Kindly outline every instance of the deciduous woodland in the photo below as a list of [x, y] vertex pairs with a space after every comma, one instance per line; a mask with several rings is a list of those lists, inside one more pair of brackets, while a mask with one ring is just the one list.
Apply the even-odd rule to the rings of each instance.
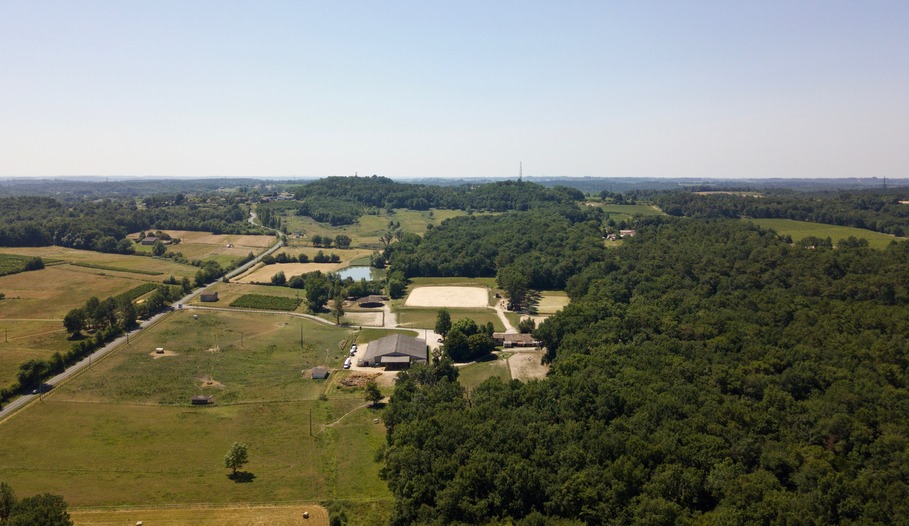
[[534, 331], [546, 346], [553, 368], [547, 381], [505, 383], [492, 378], [469, 394], [457, 384], [457, 372], [444, 361], [400, 376], [388, 410], [384, 474], [396, 498], [394, 523], [482, 523], [515, 519], [531, 525], [561, 519], [590, 524], [674, 524], [690, 522], [714, 524], [886, 524], [909, 517], [909, 395], [906, 388], [909, 343], [909, 244], [896, 242], [883, 252], [860, 247], [818, 250], [791, 247], [772, 233], [737, 221], [661, 219], [639, 224], [637, 236], [567, 281], [572, 304]]

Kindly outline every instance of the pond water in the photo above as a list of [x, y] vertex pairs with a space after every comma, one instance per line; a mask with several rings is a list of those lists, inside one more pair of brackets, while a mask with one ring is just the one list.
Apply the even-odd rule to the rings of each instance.
[[379, 269], [375, 269], [369, 266], [351, 266], [337, 271], [337, 273], [343, 280], [349, 277], [357, 281], [362, 279], [371, 280], [381, 280], [385, 278], [385, 270]]

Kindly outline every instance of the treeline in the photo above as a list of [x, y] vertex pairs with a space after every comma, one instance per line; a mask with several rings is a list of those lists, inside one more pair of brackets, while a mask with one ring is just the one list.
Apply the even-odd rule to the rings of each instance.
[[241, 197], [205, 196], [178, 199], [171, 194], [162, 198], [148, 197], [141, 208], [134, 200], [117, 200], [111, 199], [87, 200], [65, 205], [51, 197], [22, 197], [0, 198], [0, 246], [39, 246], [56, 245], [80, 249], [110, 252], [125, 252], [132, 247], [126, 238], [127, 233], [151, 229], [170, 229], [208, 231], [218, 234], [227, 233], [246, 234], [261, 233], [260, 228], [247, 222], [248, 210]]
[[[353, 224], [362, 214], [397, 208], [420, 210], [437, 208], [502, 212], [510, 210], [530, 210], [541, 206], [583, 200], [583, 192], [560, 185], [550, 189], [534, 183], [518, 181], [505, 181], [476, 185], [467, 184], [454, 187], [446, 186], [432, 186], [395, 182], [388, 178], [373, 176], [369, 177], [330, 177], [313, 182], [295, 189], [295, 197], [299, 202], [295, 214], [311, 217], [316, 220], [334, 225]], [[288, 205], [285, 201], [262, 206], [278, 210], [287, 209]]]
[[715, 194], [703, 195], [686, 192], [673, 192], [654, 194], [653, 201], [669, 215], [699, 218], [780, 218], [860, 228], [901, 236], [909, 233], [909, 204], [901, 204], [908, 199], [906, 190], [889, 192], [877, 191], [846, 192], [811, 194], [775, 193], [764, 194], [760, 197], [732, 194]]
[[[158, 285], [154, 288], [154, 293], [139, 306], [132, 302], [139, 294], [148, 292], [150, 284], [145, 284], [118, 296], [100, 300], [96, 297], [89, 298], [83, 306], [71, 310], [64, 316], [63, 325], [76, 341], [66, 353], [55, 352], [49, 359], [31, 359], [20, 365], [17, 375], [17, 382], [0, 391], [0, 402], [4, 402], [16, 395], [43, 390], [41, 383], [58, 374], [124, 333], [135, 328], [139, 318], [146, 318], [164, 310], [169, 303], [179, 298], [190, 287], [187, 279], [182, 286]], [[83, 335], [83, 331], [87, 331], [90, 335]]]
[[909, 522], [909, 270], [909, 243], [894, 243], [882, 252], [862, 247], [811, 250], [788, 245], [769, 232], [738, 221], [653, 218], [637, 226], [639, 233], [567, 283], [572, 303], [533, 332], [546, 345], [552, 366], [548, 380], [523, 383], [490, 379], [468, 395], [456, 381], [456, 370], [443, 362], [400, 374], [385, 420], [388, 430], [383, 473], [396, 499], [393, 524], [575, 523], [580, 524], [890, 524]]
[[595, 208], [581, 210], [576, 206], [552, 206], [524, 212], [514, 212], [493, 216], [472, 216], [453, 218], [428, 231], [423, 238], [407, 233], [396, 243], [388, 245], [391, 272], [401, 272], [405, 277], [434, 276], [494, 277], [503, 269], [512, 269], [526, 277], [526, 286], [537, 289], [562, 289], [569, 277], [605, 257], [601, 230], [602, 210]]

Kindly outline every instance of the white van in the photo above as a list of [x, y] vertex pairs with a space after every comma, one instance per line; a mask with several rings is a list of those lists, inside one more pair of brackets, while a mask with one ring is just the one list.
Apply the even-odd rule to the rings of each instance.
[[350, 369], [352, 361], [351, 358], [347, 357], [343, 365], [343, 369]]

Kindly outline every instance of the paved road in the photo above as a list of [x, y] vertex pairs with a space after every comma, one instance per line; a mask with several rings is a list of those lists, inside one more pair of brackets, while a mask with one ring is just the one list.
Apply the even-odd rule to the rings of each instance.
[[[169, 310], [156, 315], [151, 318], [140, 323], [139, 328], [132, 330], [127, 334], [116, 339], [70, 367], [58, 375], [48, 380], [43, 383], [51, 389], [58, 386], [80, 372], [92, 366], [92, 364], [123, 345], [128, 343], [130, 336], [140, 331], [153, 326], [170, 314]], [[43, 394], [28, 394], [19, 397], [8, 404], [0, 411], [0, 422], [6, 418], [36, 400], [40, 400]], [[227, 274], [226, 277], [231, 278], [245, 271], [259, 262], [265, 256], [274, 252], [283, 246], [284, 240], [281, 236], [274, 245], [253, 260]], [[191, 292], [174, 303], [185, 305], [215, 283], [212, 283]], [[333, 325], [324, 319], [311, 317], [319, 321]], [[255, 214], [251, 212], [250, 222], [254, 222]]]

